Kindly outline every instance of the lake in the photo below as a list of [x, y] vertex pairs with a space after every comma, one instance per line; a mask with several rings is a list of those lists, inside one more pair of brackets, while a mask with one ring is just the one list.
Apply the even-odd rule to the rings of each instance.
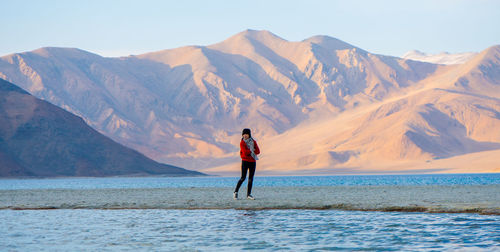
[[[286, 251], [373, 250], [396, 251], [446, 250], [487, 251], [500, 250], [500, 214], [407, 212], [403, 211], [361, 211], [297, 209], [238, 209], [235, 205], [267, 204], [279, 200], [300, 201], [304, 204], [314, 204], [310, 198], [323, 196], [317, 194], [331, 191], [346, 193], [362, 189], [378, 192], [365, 198], [373, 200], [370, 204], [375, 206], [394, 193], [406, 190], [403, 199], [420, 198], [419, 191], [434, 192], [439, 196], [450, 188], [465, 196], [483, 188], [490, 190], [480, 202], [498, 207], [498, 196], [494, 195], [500, 187], [500, 174], [455, 174], [447, 175], [333, 176], [303, 177], [255, 177], [254, 182], [256, 201], [241, 200], [236, 202], [229, 197], [238, 178], [220, 177], [173, 178], [156, 177], [138, 178], [68, 178], [46, 179], [0, 179], [0, 194], [6, 199], [23, 203], [16, 195], [35, 195], [32, 201], [38, 200], [44, 204], [59, 204], [55, 210], [12, 210], [8, 209], [0, 210], [0, 250], [9, 251], [188, 251], [237, 251], [241, 250]], [[126, 193], [121, 197], [128, 198], [137, 192], [135, 202], [146, 202], [146, 209], [118, 208], [113, 210], [88, 207], [100, 204], [118, 202], [121, 191]], [[188, 209], [190, 200], [183, 201], [191, 192], [196, 192], [210, 202], [229, 207], [222, 209]], [[86, 202], [82, 208], [63, 207], [74, 201], [78, 203], [83, 200], [77, 199], [82, 193], [87, 201], [98, 201], [99, 195], [104, 194], [103, 202]], [[166, 203], [165, 199], [160, 199], [165, 192], [174, 192], [178, 198]], [[168, 209], [160, 206], [181, 202], [187, 209]], [[279, 192], [283, 191], [291, 191], [282, 198]], [[214, 191], [221, 194], [209, 194], [210, 190]], [[442, 206], [446, 201], [435, 203]], [[479, 198], [472, 194], [471, 200]], [[107, 193], [117, 193], [113, 197]], [[460, 200], [457, 204], [466, 204]]]

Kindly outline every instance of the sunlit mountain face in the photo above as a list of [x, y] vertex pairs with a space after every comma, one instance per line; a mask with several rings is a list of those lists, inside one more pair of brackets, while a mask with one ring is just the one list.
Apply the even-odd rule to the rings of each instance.
[[460, 63], [445, 65], [375, 54], [331, 37], [317, 36], [297, 42], [288, 41], [267, 31], [247, 30], [216, 44], [205, 46], [190, 46], [127, 57], [107, 58], [74, 48], [43, 48], [29, 52], [8, 55], [0, 58], [0, 77], [17, 84], [36, 97], [45, 100], [81, 117], [93, 128], [120, 143], [134, 149], [155, 160], [199, 171], [219, 174], [238, 172], [239, 144], [242, 128], [251, 128], [262, 150], [259, 168], [263, 174], [320, 174], [359, 173], [444, 172], [491, 172], [499, 169], [498, 160], [500, 145], [500, 124], [500, 46], [493, 46]]

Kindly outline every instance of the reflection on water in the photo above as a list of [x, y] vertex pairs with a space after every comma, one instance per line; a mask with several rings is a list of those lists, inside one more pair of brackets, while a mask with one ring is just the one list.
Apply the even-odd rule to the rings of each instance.
[[254, 211], [230, 210], [55, 210], [15, 211], [5, 210], [0, 212], [1, 223], [0, 228], [0, 247], [6, 250], [120, 250], [205, 251], [231, 251], [248, 249], [305, 251], [314, 250], [439, 250], [465, 249], [490, 251], [500, 249], [500, 216], [488, 216], [472, 214], [447, 214], [376, 212], [299, 210], [276, 210]]

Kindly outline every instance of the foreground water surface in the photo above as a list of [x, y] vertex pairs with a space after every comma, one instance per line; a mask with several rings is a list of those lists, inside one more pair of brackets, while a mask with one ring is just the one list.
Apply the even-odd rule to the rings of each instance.
[[[359, 200], [350, 204], [367, 204], [375, 209], [380, 206], [389, 205], [427, 204], [433, 208], [448, 204], [450, 199], [459, 208], [471, 203], [473, 207], [497, 206], [500, 174], [453, 174], [449, 175], [336, 176], [312, 177], [256, 177], [253, 183], [258, 200], [234, 202], [230, 197], [237, 178], [219, 177], [173, 178], [71, 178], [45, 179], [0, 179], [0, 192], [8, 204], [24, 206], [60, 206], [55, 210], [0, 210], [0, 251], [228, 251], [251, 250], [325, 251], [329, 250], [438, 251], [456, 250], [473, 251], [500, 251], [500, 215], [482, 215], [470, 213], [426, 213], [288, 209], [278, 210], [237, 210], [231, 206], [259, 204], [270, 205], [289, 200], [310, 204], [329, 196], [331, 201], [342, 203]], [[81, 209], [85, 206], [99, 208], [112, 204], [131, 206], [189, 206], [208, 202], [207, 210], [180, 210], [159, 208], [106, 210], [100, 209]], [[213, 210], [211, 203], [219, 207], [229, 205], [228, 209]], [[65, 209], [73, 203], [75, 209]], [[452, 192], [457, 195], [443, 197]], [[319, 195], [326, 190], [331, 193]]]
[[5, 210], [0, 212], [0, 247], [7, 251], [11, 250], [34, 251], [112, 251], [116, 250], [185, 251], [212, 251], [259, 250], [273, 251], [278, 250], [301, 251], [348, 250], [380, 250], [399, 251], [432, 250], [439, 251], [461, 249], [468, 251], [489, 251], [500, 250], [500, 216], [493, 216], [470, 214], [446, 214], [342, 211], [328, 210], [276, 210], [254, 211], [232, 210], [31, 210], [16, 211]]

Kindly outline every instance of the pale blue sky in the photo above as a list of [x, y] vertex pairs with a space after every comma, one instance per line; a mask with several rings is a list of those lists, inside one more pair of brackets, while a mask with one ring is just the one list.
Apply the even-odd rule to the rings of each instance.
[[136, 54], [189, 45], [207, 45], [219, 42], [245, 29], [268, 30], [289, 41], [299, 41], [315, 35], [329, 35], [374, 53], [399, 56], [410, 50], [416, 49], [429, 53], [479, 51], [500, 43], [500, 1], [494, 0], [366, 0], [332, 1], [305, 0], [301, 1], [289, 0], [223, 0], [125, 1], [98, 0], [74, 1], [69, 0], [21, 1], [0, 0], [0, 56], [18, 52], [28, 51], [47, 46], [75, 47], [107, 56]]

